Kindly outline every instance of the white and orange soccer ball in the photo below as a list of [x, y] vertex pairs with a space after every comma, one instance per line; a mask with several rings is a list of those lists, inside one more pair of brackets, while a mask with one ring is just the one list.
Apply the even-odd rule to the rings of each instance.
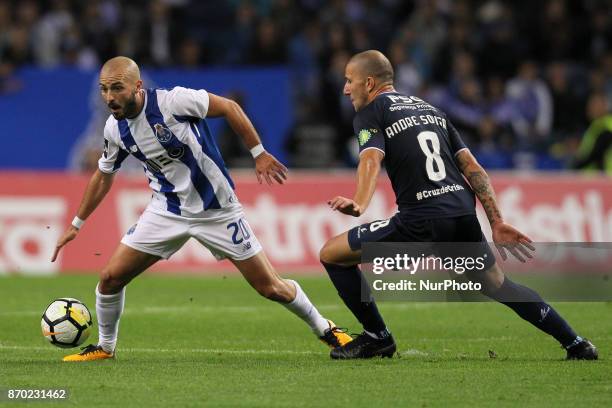
[[65, 348], [72, 348], [80, 345], [89, 337], [92, 324], [91, 314], [84, 303], [74, 298], [60, 298], [55, 300], [47, 307], [42, 316], [41, 325], [43, 336], [52, 344], [58, 347]]

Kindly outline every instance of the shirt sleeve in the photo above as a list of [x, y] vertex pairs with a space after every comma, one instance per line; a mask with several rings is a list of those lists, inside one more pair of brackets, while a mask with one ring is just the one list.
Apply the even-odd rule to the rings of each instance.
[[177, 86], [170, 91], [169, 92], [171, 107], [172, 112], [177, 115], [182, 116], [196, 117], [202, 119], [206, 117], [209, 105], [209, 96], [207, 90], [196, 90]]
[[129, 153], [116, 143], [107, 123], [104, 130], [104, 144], [102, 154], [98, 162], [98, 167], [101, 172], [111, 174], [116, 172], [120, 167], [122, 163], [129, 154]]
[[447, 118], [448, 132], [452, 154], [456, 155], [460, 151], [467, 148], [466, 144], [465, 144], [456, 128], [455, 128], [451, 122]]
[[367, 149], [376, 149], [385, 154], [385, 143], [384, 134], [379, 124], [379, 120], [375, 117], [375, 109], [365, 109], [357, 113], [353, 121], [354, 131], [357, 137], [360, 154]]

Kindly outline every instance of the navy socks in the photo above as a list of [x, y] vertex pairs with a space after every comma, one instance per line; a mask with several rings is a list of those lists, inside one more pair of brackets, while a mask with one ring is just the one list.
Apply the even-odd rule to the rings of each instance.
[[[564, 347], [569, 347], [580, 339], [574, 331], [562, 317], [533, 290], [513, 282], [506, 277], [501, 287], [495, 292], [487, 296], [513, 309], [522, 318], [556, 339]], [[342, 266], [323, 262], [325, 269], [343, 301], [369, 334], [382, 338], [387, 337], [389, 333], [373, 299], [369, 287], [357, 265], [351, 266]], [[362, 303], [362, 290], [367, 300]]]
[[519, 284], [513, 282], [506, 277], [501, 287], [489, 297], [500, 302], [514, 310], [520, 317], [529, 322], [539, 329], [552, 336], [564, 347], [569, 347], [578, 337], [574, 331], [562, 317], [533, 290]]
[[[331, 280], [345, 304], [359, 321], [370, 335], [374, 335], [379, 338], [384, 338], [389, 335], [384, 322], [372, 297], [369, 287], [357, 265], [349, 266], [343, 266], [322, 262]], [[362, 303], [362, 289], [368, 301]]]

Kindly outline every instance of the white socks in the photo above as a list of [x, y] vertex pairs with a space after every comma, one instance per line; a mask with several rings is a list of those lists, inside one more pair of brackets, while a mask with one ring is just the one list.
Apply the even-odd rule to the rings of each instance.
[[125, 296], [125, 286], [119, 293], [107, 295], [101, 294], [96, 285], [96, 310], [99, 332], [99, 338], [98, 345], [108, 352], [113, 353], [116, 345], [118, 332], [119, 320], [124, 308]]
[[329, 323], [318, 311], [315, 306], [311, 303], [307, 296], [300, 286], [296, 281], [285, 279], [286, 282], [290, 282], [296, 287], [296, 295], [294, 300], [289, 303], [282, 303], [286, 308], [299, 317], [309, 325], [314, 333], [318, 336], [323, 336], [325, 330], [329, 328]]
[[[108, 352], [114, 352], [117, 340], [119, 321], [124, 308], [125, 296], [125, 287], [118, 293], [109, 295], [101, 294], [96, 285], [96, 310], [99, 332], [99, 338], [98, 345]], [[294, 300], [289, 303], [282, 303], [286, 308], [306, 322], [317, 336], [323, 336], [325, 331], [329, 326], [328, 321], [324, 318], [310, 301], [298, 283], [292, 280], [286, 280], [294, 285], [296, 289], [296, 295]]]

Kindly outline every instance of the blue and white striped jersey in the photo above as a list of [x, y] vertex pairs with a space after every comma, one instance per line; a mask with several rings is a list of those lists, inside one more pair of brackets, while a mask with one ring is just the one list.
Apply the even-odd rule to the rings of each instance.
[[240, 205], [234, 193], [234, 185], [229, 175], [214, 139], [204, 119], [208, 112], [209, 97], [206, 91], [176, 87], [171, 90], [159, 89], [147, 89], [143, 108], [140, 114], [132, 119], [117, 120], [111, 115], [106, 123], [104, 131], [104, 150], [99, 162], [99, 170], [105, 173], [113, 173], [117, 171], [126, 157], [131, 154], [141, 161], [149, 181], [149, 185], [154, 192], [149, 208], [154, 211], [171, 213], [187, 217], [198, 217], [217, 216], [218, 210]]

